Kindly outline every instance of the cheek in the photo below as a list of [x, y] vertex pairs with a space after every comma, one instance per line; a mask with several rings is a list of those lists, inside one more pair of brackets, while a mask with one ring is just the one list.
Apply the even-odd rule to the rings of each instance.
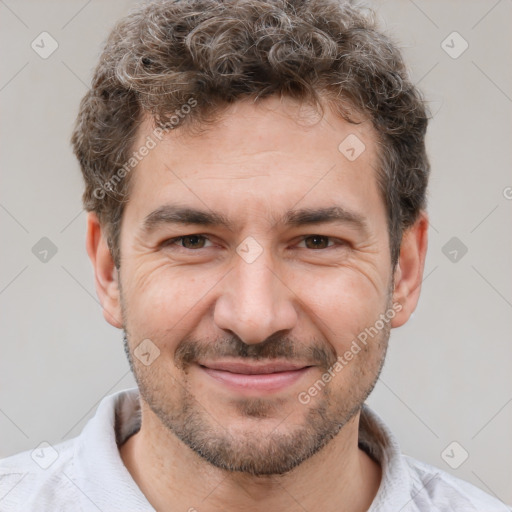
[[323, 277], [317, 276], [313, 273], [306, 273], [301, 279], [300, 289], [294, 288], [305, 307], [309, 308], [313, 314], [311, 318], [325, 334], [326, 339], [335, 339], [341, 342], [350, 342], [353, 337], [375, 321], [381, 311], [384, 301], [381, 290], [377, 291], [375, 287], [359, 273], [348, 269], [331, 269]]
[[151, 269], [139, 269], [133, 274], [133, 278], [125, 299], [127, 306], [127, 320], [131, 330], [143, 336], [156, 339], [177, 340], [189, 333], [192, 325], [197, 324], [207, 305], [209, 291], [214, 292], [216, 284], [220, 279], [211, 273], [205, 272], [198, 275], [197, 269], [188, 272], [174, 268], [159, 267]]
[[[126, 289], [124, 299], [127, 306], [127, 321], [130, 333], [138, 337], [153, 339], [160, 345], [165, 341], [172, 352], [172, 346], [195, 330], [201, 322], [208, 323], [207, 314], [213, 315], [213, 309], [222, 291], [222, 279], [226, 271], [217, 267], [203, 268], [199, 265], [187, 268], [144, 263], [137, 267], [127, 268], [127, 275], [133, 276]], [[363, 268], [355, 264], [335, 268], [331, 267], [317, 268], [306, 272], [302, 269], [286, 269], [281, 274], [284, 283], [292, 290], [286, 300], [296, 302], [303, 315], [305, 325], [313, 325], [333, 347], [337, 353], [342, 352], [360, 332], [373, 323], [383, 307], [383, 290], [377, 289], [369, 277], [370, 265]]]

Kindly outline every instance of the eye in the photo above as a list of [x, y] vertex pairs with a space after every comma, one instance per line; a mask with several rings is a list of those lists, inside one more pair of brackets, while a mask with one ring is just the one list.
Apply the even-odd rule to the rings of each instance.
[[178, 247], [191, 250], [197, 249], [201, 249], [205, 247], [205, 241], [209, 241], [208, 238], [203, 235], [197, 234], [192, 235], [187, 235], [174, 238], [166, 240], [161, 245], [165, 247], [169, 246], [178, 245]]
[[332, 243], [332, 245], [328, 245], [328, 242], [333, 239], [330, 237], [322, 235], [318, 235], [310, 235], [303, 238], [300, 243], [305, 242], [306, 248], [311, 249], [324, 249], [332, 247], [335, 245], [346, 245], [342, 240], [336, 240], [340, 243]]
[[[164, 247], [176, 246], [180, 249], [191, 250], [203, 249], [211, 246], [212, 243], [207, 236], [199, 234], [193, 234], [173, 238], [163, 241], [160, 245]], [[306, 249], [318, 250], [331, 248], [337, 246], [345, 246], [347, 242], [327, 236], [314, 234], [303, 237], [299, 244], [304, 243]], [[208, 241], [210, 245], [205, 245]]]

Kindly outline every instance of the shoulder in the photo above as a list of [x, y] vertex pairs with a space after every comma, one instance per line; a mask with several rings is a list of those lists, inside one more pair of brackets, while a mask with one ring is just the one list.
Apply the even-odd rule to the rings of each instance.
[[[75, 438], [52, 446], [45, 442], [32, 450], [27, 450], [0, 460], [0, 511], [18, 512], [30, 510], [64, 510], [75, 503], [76, 487], [74, 483], [73, 457]], [[59, 495], [58, 500], [55, 492], [59, 488]]]
[[403, 454], [403, 458], [411, 478], [414, 490], [411, 494], [411, 505], [415, 504], [418, 510], [424, 510], [444, 512], [512, 512], [512, 508], [498, 499], [483, 491], [477, 487], [438, 468]]

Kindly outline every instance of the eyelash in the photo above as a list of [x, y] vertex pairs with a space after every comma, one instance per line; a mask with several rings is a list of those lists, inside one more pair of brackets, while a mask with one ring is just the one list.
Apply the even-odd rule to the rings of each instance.
[[[336, 238], [324, 235], [314, 234], [303, 236], [299, 243], [304, 241], [309, 238], [317, 237], [324, 238], [329, 239], [327, 240], [338, 242], [325, 248], [315, 249], [308, 249], [314, 251], [324, 251], [327, 249], [331, 249], [337, 246], [343, 247], [347, 245], [347, 242]], [[192, 234], [190, 235], [185, 235], [165, 240], [160, 245], [163, 247], [173, 246], [184, 239], [190, 237], [197, 237], [205, 239], [211, 242], [208, 236], [200, 234]], [[184, 250], [190, 252], [196, 252], [202, 249], [206, 249], [207, 247], [196, 249], [189, 249], [181, 246], [177, 246], [180, 250]]]

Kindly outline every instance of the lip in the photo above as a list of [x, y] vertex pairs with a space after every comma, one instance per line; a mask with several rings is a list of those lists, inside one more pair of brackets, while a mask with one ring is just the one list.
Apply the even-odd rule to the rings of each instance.
[[278, 391], [288, 387], [295, 383], [313, 368], [312, 366], [306, 366], [303, 364], [295, 364], [287, 362], [275, 362], [259, 364], [250, 364], [238, 362], [208, 362], [198, 364], [199, 369], [208, 376], [232, 390], [244, 393], [270, 393]]
[[292, 363], [284, 361], [277, 361], [254, 364], [250, 364], [238, 361], [216, 361], [212, 362], [199, 362], [198, 365], [214, 370], [224, 371], [239, 374], [253, 375], [260, 374], [268, 374], [273, 373], [299, 370], [308, 366], [308, 365], [297, 363]]

